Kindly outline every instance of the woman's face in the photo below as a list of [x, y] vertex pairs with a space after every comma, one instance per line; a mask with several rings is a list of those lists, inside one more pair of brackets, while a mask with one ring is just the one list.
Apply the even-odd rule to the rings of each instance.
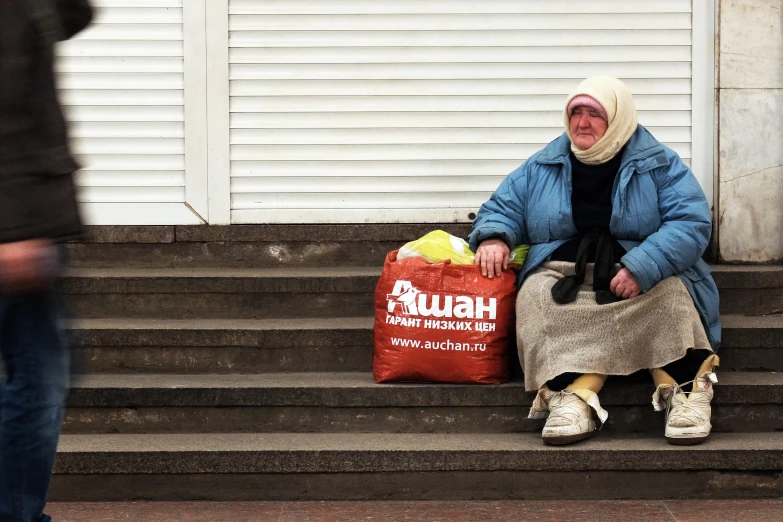
[[581, 150], [586, 150], [590, 148], [602, 138], [606, 132], [608, 124], [595, 109], [585, 106], [579, 106], [575, 108], [569, 121], [569, 129], [574, 145]]

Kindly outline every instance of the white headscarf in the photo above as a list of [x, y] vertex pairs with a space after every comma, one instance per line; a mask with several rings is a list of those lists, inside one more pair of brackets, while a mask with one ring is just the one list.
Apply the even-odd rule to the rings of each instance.
[[[630, 91], [624, 83], [616, 78], [601, 76], [584, 79], [579, 85], [569, 96], [566, 102], [564, 112], [564, 120], [566, 131], [572, 143], [571, 149], [575, 156], [583, 163], [593, 165], [605, 163], [613, 158], [628, 141], [636, 130], [638, 123], [637, 114]], [[573, 98], [580, 95], [587, 95], [599, 102], [606, 112], [608, 119], [607, 131], [602, 138], [587, 150], [578, 149], [573, 143], [573, 138], [570, 132], [568, 109], [569, 104]]]

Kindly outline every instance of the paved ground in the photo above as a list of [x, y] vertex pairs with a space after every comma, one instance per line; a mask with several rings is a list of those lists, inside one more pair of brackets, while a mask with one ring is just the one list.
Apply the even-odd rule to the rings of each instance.
[[681, 501], [574, 501], [554, 503], [547, 501], [523, 501], [407, 502], [403, 501], [385, 502], [136, 502], [110, 503], [52, 503], [48, 511], [56, 522], [110, 522], [119, 521], [152, 522], [161, 521], [194, 522], [230, 521], [235, 522], [350, 522], [358, 521], [387, 522], [522, 522], [526, 521], [621, 522], [694, 522], [698, 521], [767, 522], [783, 522], [783, 500], [694, 500]]

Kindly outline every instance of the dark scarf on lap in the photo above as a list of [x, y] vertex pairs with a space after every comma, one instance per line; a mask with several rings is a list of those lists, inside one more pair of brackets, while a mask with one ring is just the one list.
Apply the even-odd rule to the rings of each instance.
[[[571, 157], [572, 171], [572, 206], [574, 223], [577, 229], [584, 236], [571, 239], [554, 252], [550, 259], [575, 262], [576, 275], [560, 279], [551, 290], [553, 298], [557, 304], [566, 304], [575, 301], [580, 286], [584, 283], [587, 263], [594, 262], [593, 288], [596, 294], [596, 302], [600, 305], [620, 301], [609, 289], [609, 284], [616, 273], [615, 264], [626, 251], [609, 233], [612, 210], [612, 187], [621, 165], [623, 148], [618, 155], [606, 162], [598, 165], [587, 165], [582, 163], [572, 153]], [[588, 259], [593, 254], [595, 259]]]
[[580, 287], [584, 282], [585, 278], [588, 253], [592, 245], [597, 243], [593, 280], [593, 286], [596, 302], [600, 305], [616, 302], [621, 300], [611, 292], [609, 288], [610, 283], [616, 274], [613, 244], [613, 239], [608, 231], [603, 231], [599, 229], [593, 229], [590, 233], [585, 235], [580, 243], [578, 248], [575, 267], [576, 271], [575, 275], [561, 278], [552, 288], [552, 294], [554, 301], [561, 305], [573, 302], [576, 298]]

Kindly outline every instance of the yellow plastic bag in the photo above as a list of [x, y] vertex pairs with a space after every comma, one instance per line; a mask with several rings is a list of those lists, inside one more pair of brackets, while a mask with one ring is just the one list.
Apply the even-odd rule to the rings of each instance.
[[475, 255], [470, 249], [468, 243], [462, 239], [451, 235], [444, 231], [440, 230], [435, 230], [414, 241], [408, 243], [401, 247], [398, 252], [397, 259], [403, 259], [411, 257], [421, 257], [432, 264], [450, 259], [453, 264], [473, 264]]
[[509, 265], [514, 265], [520, 268], [523, 266], [530, 248], [530, 245], [519, 245], [513, 249], [510, 253], [509, 260]]
[[[417, 240], [407, 243], [399, 249], [397, 259], [403, 259], [413, 257], [420, 257], [431, 263], [441, 262], [448, 259], [454, 264], [474, 264], [475, 254], [470, 248], [466, 241], [441, 230], [435, 230]], [[521, 267], [524, 263], [529, 249], [529, 245], [520, 245], [512, 250], [509, 257], [509, 264]]]

